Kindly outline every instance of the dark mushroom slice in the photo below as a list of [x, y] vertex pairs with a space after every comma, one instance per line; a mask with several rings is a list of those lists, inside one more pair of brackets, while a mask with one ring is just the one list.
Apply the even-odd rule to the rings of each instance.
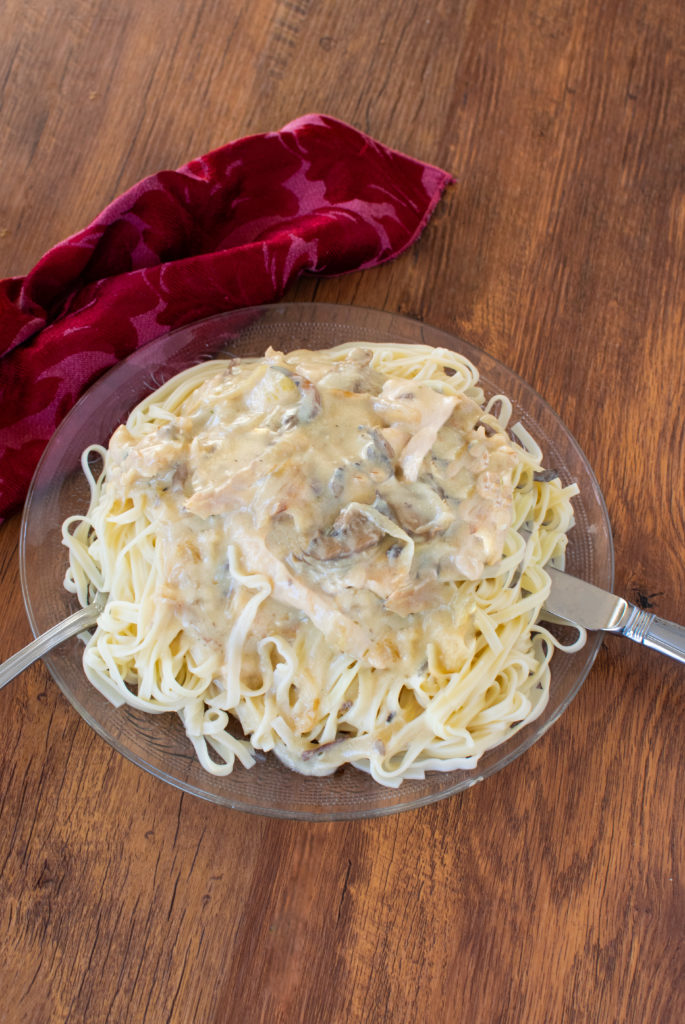
[[445, 531], [454, 521], [454, 514], [435, 488], [422, 481], [414, 483], [396, 486], [386, 486], [381, 491], [382, 496], [390, 507], [393, 518], [405, 532], [411, 535], [429, 539]]
[[395, 452], [390, 444], [377, 428], [370, 427], [361, 427], [359, 431], [370, 439], [362, 451], [363, 458], [370, 466], [371, 475], [375, 478], [387, 479], [393, 476], [395, 472]]
[[345, 508], [339, 515], [329, 530], [313, 537], [304, 553], [305, 557], [321, 561], [328, 561], [347, 558], [367, 550], [379, 543], [384, 535], [382, 530], [358, 509]]

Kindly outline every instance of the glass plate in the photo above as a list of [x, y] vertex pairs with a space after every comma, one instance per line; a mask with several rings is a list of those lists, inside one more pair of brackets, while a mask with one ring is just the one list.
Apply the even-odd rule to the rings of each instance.
[[[23, 514], [20, 548], [21, 581], [27, 612], [34, 634], [41, 633], [75, 610], [76, 602], [61, 586], [68, 558], [59, 533], [63, 519], [88, 507], [88, 489], [80, 468], [81, 451], [94, 441], [104, 444], [136, 403], [174, 374], [199, 361], [219, 356], [261, 355], [268, 345], [281, 349], [329, 347], [349, 340], [427, 344], [455, 349], [477, 365], [486, 394], [506, 393], [513, 402], [514, 414], [542, 446], [545, 466], [559, 470], [564, 483], [577, 481], [581, 495], [574, 501], [576, 524], [569, 537], [567, 569], [607, 590], [613, 586], [613, 551], [610, 526], [603, 498], [588, 462], [568, 430], [541, 397], [512, 371], [472, 346], [444, 332], [399, 315], [361, 308], [324, 304], [288, 303], [237, 310], [183, 327], [141, 349], [102, 377], [81, 399], [54, 434], [35, 473]], [[580, 652], [553, 654], [550, 702], [540, 717], [503, 744], [483, 754], [475, 769], [428, 775], [424, 781], [407, 780], [396, 790], [380, 786], [364, 773], [349, 766], [326, 778], [303, 777], [285, 768], [270, 754], [248, 771], [238, 764], [228, 777], [212, 777], [201, 768], [176, 714], [151, 715], [126, 707], [115, 709], [88, 683], [81, 666], [82, 643], [73, 638], [43, 659], [61, 690], [85, 721], [120, 753], [159, 778], [186, 791], [228, 807], [274, 816], [310, 819], [339, 819], [375, 816], [424, 805], [459, 792], [503, 768], [533, 744], [567, 708], [591, 668], [601, 643], [601, 634], [594, 633]]]

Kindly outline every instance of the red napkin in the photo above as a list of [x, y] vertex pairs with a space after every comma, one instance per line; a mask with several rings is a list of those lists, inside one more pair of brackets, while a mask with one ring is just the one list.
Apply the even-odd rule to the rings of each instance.
[[387, 148], [341, 121], [323, 115], [309, 115], [291, 122], [280, 131], [241, 138], [173, 171], [163, 171], [139, 182], [108, 206], [88, 227], [49, 250], [25, 277], [0, 280], [0, 517], [21, 505], [37, 462], [54, 429], [83, 392], [101, 373], [137, 348], [179, 326], [229, 309], [275, 301], [301, 273], [333, 275], [377, 265], [398, 255], [417, 238], [451, 177], [448, 173]]

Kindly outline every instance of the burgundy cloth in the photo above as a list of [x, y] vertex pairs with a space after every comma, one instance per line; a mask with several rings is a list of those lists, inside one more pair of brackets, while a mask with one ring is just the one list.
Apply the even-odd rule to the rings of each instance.
[[162, 171], [139, 182], [107, 207], [88, 227], [49, 250], [25, 277], [0, 280], [0, 517], [21, 505], [38, 459], [54, 429], [83, 392], [104, 371], [142, 345], [180, 326], [229, 309], [275, 301], [301, 273], [332, 275], [374, 266], [399, 254], [417, 238], [451, 177], [446, 172], [389, 149], [344, 123], [325, 115], [307, 115], [285, 126], [281, 131], [242, 138], [172, 171]]

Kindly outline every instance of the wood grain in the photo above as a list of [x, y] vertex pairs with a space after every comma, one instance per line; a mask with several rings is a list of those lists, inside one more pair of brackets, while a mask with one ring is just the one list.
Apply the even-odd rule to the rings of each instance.
[[[679, 0], [577, 0], [363, 0], [345, 5], [329, 0], [119, 0], [6, 0], [0, 8], [0, 276], [24, 274], [46, 248], [79, 228], [134, 180], [249, 132], [269, 130], [313, 109], [344, 118], [388, 143], [450, 169], [457, 177], [419, 243], [391, 265], [338, 279], [301, 281], [288, 297], [366, 305], [404, 312], [460, 334], [519, 371], [557, 408], [586, 451], [606, 497], [616, 536], [616, 589], [685, 623], [682, 568], [685, 551], [684, 455], [685, 16]], [[685, 1019], [683, 971], [683, 667], [610, 636], [572, 708], [535, 747], [505, 771], [452, 800], [378, 821], [325, 824], [282, 822], [233, 813], [179, 793], [120, 758], [79, 719], [39, 663], [0, 693], [0, 1015], [7, 1024], [54, 1022], [419, 1022], [615, 1022], [670, 1024]], [[1, 657], [31, 637], [19, 594], [17, 518], [0, 527]]]

